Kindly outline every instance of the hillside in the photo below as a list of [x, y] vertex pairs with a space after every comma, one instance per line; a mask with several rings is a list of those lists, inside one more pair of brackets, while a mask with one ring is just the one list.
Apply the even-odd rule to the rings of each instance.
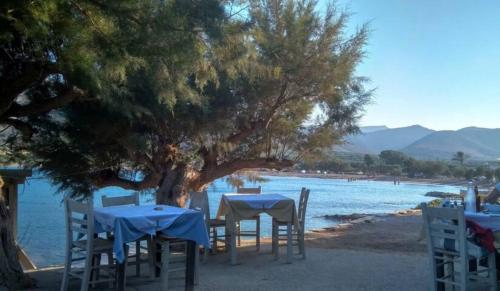
[[500, 129], [468, 128], [455, 131], [439, 131], [431, 134], [402, 149], [403, 152], [415, 157], [425, 159], [443, 159], [447, 160], [452, 158], [453, 154], [459, 151], [465, 152], [471, 159], [478, 160], [495, 160], [500, 158]]
[[363, 153], [377, 154], [384, 150], [399, 150], [411, 156], [422, 159], [434, 159], [449, 160], [458, 151], [464, 151], [472, 160], [496, 160], [500, 158], [500, 129], [493, 129], [473, 127], [464, 128], [456, 131], [436, 131], [417, 125], [407, 127], [389, 129], [384, 126], [378, 126], [362, 128], [360, 134], [353, 136], [349, 136], [346, 140], [346, 144], [335, 148], [334, 151], [353, 153]]
[[413, 143], [434, 131], [418, 125], [413, 126], [390, 129], [389, 128], [383, 129], [379, 126], [380, 130], [372, 130], [367, 132], [365, 128], [361, 128], [362, 133], [357, 135], [348, 137], [346, 140], [346, 144], [342, 146], [341, 151], [347, 151], [352, 152], [377, 154], [384, 150], [388, 150], [401, 149]]

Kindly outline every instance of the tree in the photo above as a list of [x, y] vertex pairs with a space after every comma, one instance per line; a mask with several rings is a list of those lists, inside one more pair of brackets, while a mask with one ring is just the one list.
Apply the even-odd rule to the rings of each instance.
[[368, 169], [372, 167], [375, 163], [375, 159], [373, 158], [374, 157], [368, 154], [365, 154], [364, 158], [364, 162], [366, 166]]
[[[108, 111], [119, 110], [114, 104], [126, 102], [117, 92], [125, 89], [129, 71], [145, 67], [145, 63], [161, 63], [172, 68], [169, 72], [179, 72], [180, 75], [171, 74], [164, 78], [173, 83], [178, 82], [177, 76], [186, 77], [186, 72], [192, 72], [203, 52], [199, 47], [202, 42], [199, 30], [204, 30], [203, 38], [216, 38], [220, 21], [224, 19], [224, 9], [219, 1], [117, 1], [113, 2], [97, 0], [68, 1], [58, 0], [32, 1], [7, 1], [0, 2], [0, 126], [1, 138], [0, 161], [33, 166], [45, 160], [43, 155], [37, 156], [37, 151], [31, 151], [37, 144], [42, 145], [50, 138], [46, 133], [51, 131], [51, 137], [64, 138], [64, 131], [59, 131], [71, 118], [63, 108], [73, 103], [72, 108], [83, 108], [97, 106], [109, 106]], [[0, 241], [7, 263], [0, 270], [0, 285], [12, 289], [24, 288], [31, 280], [23, 273], [17, 258], [17, 250], [12, 237], [12, 230], [8, 229], [10, 213], [0, 198], [0, 220], [1, 232]], [[173, 51], [172, 58], [162, 59], [164, 51]], [[133, 105], [135, 109], [123, 113], [140, 112], [141, 103]], [[168, 87], [181, 93], [184, 85]], [[156, 74], [169, 73], [159, 65]], [[73, 173], [79, 169], [74, 165], [67, 168]], [[64, 163], [62, 159], [50, 161]], [[70, 158], [69, 162], [79, 162]]]
[[[61, 188], [73, 195], [88, 195], [97, 188], [115, 186], [136, 190], [156, 189], [156, 202], [183, 205], [189, 189], [201, 189], [216, 179], [244, 169], [259, 168], [280, 169], [294, 165], [296, 161], [313, 156], [337, 142], [346, 134], [355, 132], [360, 110], [369, 99], [371, 93], [363, 88], [365, 79], [354, 75], [356, 65], [361, 61], [366, 35], [365, 27], [348, 39], [342, 30], [348, 17], [330, 8], [322, 19], [315, 11], [315, 3], [309, 1], [299, 4], [293, 1], [251, 1], [244, 22], [226, 18], [220, 25], [221, 39], [204, 32], [197, 37], [185, 39], [185, 31], [177, 36], [182, 42], [181, 50], [169, 42], [172, 35], [165, 33], [152, 33], [139, 40], [125, 26], [122, 49], [135, 55], [143, 55], [140, 66], [128, 67], [119, 86], [109, 86], [106, 91], [112, 98], [84, 103], [72, 103], [58, 112], [60, 118], [46, 115], [32, 122], [38, 132], [26, 146], [33, 154], [42, 171], [50, 175]], [[168, 49], [156, 51], [159, 55], [147, 56], [152, 46], [171, 45]], [[315, 107], [323, 112], [313, 123], [306, 123]], [[187, 41], [195, 43], [197, 51], [185, 53]]]
[[496, 169], [494, 173], [494, 176], [497, 182], [500, 181], [500, 167]]
[[379, 156], [382, 161], [387, 165], [398, 165], [403, 166], [405, 161], [408, 157], [403, 153], [398, 151], [390, 150], [385, 150], [381, 152]]
[[452, 159], [452, 160], [457, 162], [462, 166], [464, 165], [466, 158], [467, 160], [467, 155], [463, 152], [461, 151], [459, 151], [455, 153]]

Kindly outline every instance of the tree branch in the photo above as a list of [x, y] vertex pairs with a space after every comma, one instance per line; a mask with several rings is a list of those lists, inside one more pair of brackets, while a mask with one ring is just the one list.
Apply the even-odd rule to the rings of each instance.
[[281, 169], [292, 167], [296, 162], [289, 160], [281, 160], [273, 158], [257, 158], [255, 159], [238, 159], [220, 164], [213, 168], [207, 171], [203, 170], [190, 182], [190, 186], [194, 189], [198, 189], [203, 187], [207, 184], [219, 178], [229, 175], [233, 173], [241, 170], [261, 168], [282, 170]]
[[12, 117], [20, 117], [38, 114], [44, 113], [49, 111], [53, 109], [59, 108], [73, 101], [86, 95], [84, 91], [76, 87], [72, 87], [65, 92], [60, 96], [31, 103], [23, 106], [19, 105], [13, 105], [5, 112], [1, 118]]
[[130, 190], [140, 191], [157, 187], [161, 177], [157, 174], [151, 173], [145, 177], [142, 181], [134, 181], [126, 179], [120, 177], [117, 171], [108, 169], [102, 170], [96, 173], [91, 174], [90, 177], [93, 181], [95, 186], [101, 188], [111, 186], [115, 186]]

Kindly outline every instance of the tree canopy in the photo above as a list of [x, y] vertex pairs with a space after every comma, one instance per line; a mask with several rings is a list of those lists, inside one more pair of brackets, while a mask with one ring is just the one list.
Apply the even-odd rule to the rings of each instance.
[[[137, 190], [157, 189], [157, 202], [184, 205], [186, 190], [203, 188], [216, 179], [244, 169], [259, 168], [281, 169], [317, 155], [347, 134], [357, 131], [356, 123], [364, 106], [369, 100], [372, 91], [363, 89], [367, 79], [356, 75], [355, 68], [362, 61], [367, 32], [365, 26], [350, 36], [345, 33], [347, 15], [330, 6], [324, 15], [316, 11], [315, 1], [249, 1], [235, 7], [216, 1], [126, 1], [119, 4], [91, 0], [78, 2], [50, 1], [33, 8], [27, 1], [16, 18], [27, 23], [23, 32], [34, 30], [41, 22], [45, 30], [36, 34], [27, 33], [20, 39], [38, 44], [38, 37], [57, 44], [42, 44], [38, 50], [46, 53], [40, 63], [64, 68], [48, 74], [34, 86], [26, 86], [14, 93], [9, 108], [37, 105], [39, 100], [46, 104], [63, 97], [66, 91], [77, 92], [76, 102], [66, 102], [57, 110], [37, 110], [37, 114], [15, 115], [2, 115], [2, 123], [14, 126], [9, 119], [29, 126], [28, 139], [11, 139], [8, 148], [14, 152], [28, 152], [32, 154], [32, 162], [72, 195], [88, 195], [99, 187], [114, 186]], [[234, 11], [238, 11], [241, 17], [234, 17]]]

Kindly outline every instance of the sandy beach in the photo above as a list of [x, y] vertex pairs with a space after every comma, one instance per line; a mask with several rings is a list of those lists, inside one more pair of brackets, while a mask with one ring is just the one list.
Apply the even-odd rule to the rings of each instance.
[[[380, 181], [393, 182], [395, 177], [383, 175], [370, 176], [362, 174], [352, 174], [322, 173], [314, 173], [310, 172], [306, 173], [298, 172], [274, 171], [257, 171], [258, 174], [262, 176], [278, 176], [289, 177], [312, 178], [330, 179], [334, 179], [349, 180], [347, 179], [356, 180]], [[416, 178], [400, 177], [398, 181], [408, 183], [431, 184], [441, 185], [462, 186], [467, 186], [467, 181], [463, 179], [447, 178], [433, 178], [429, 179], [425, 178]], [[487, 183], [480, 186], [491, 186]]]

